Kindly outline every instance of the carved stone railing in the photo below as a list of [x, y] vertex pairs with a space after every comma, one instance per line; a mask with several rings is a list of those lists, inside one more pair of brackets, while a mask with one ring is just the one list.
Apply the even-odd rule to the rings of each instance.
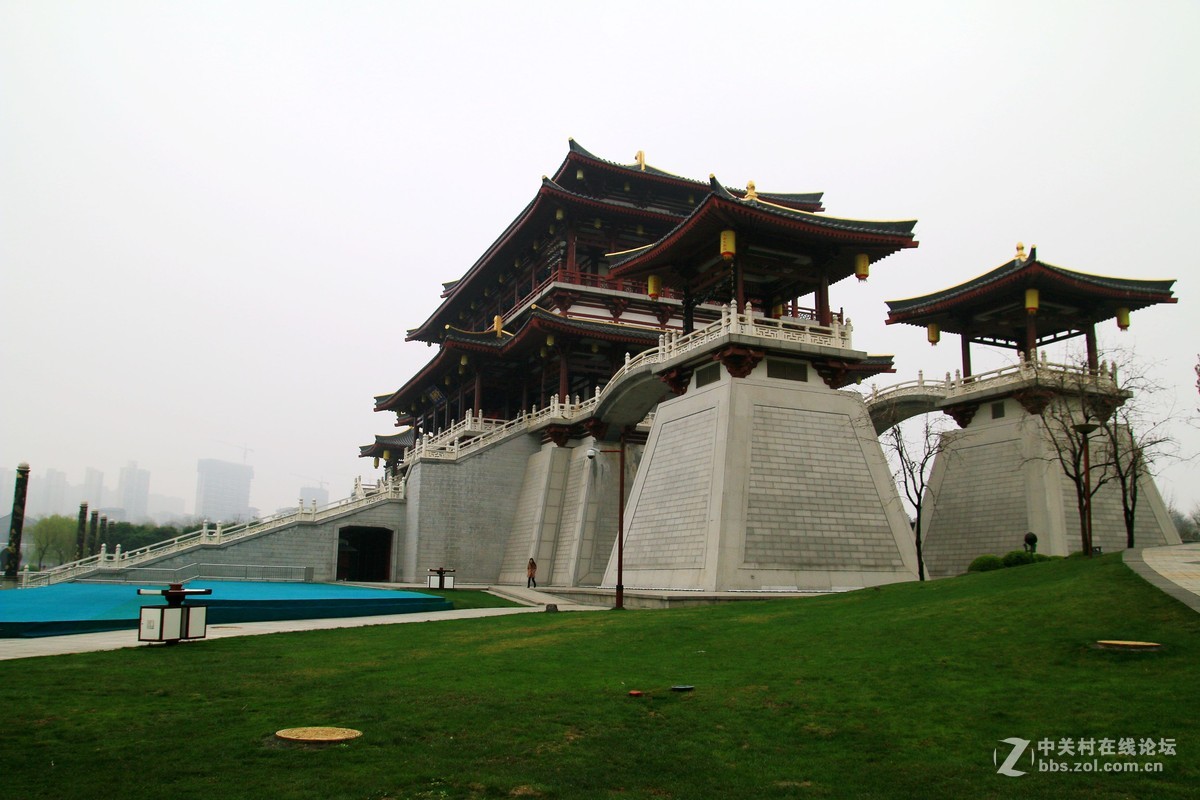
[[881, 389], [874, 386], [864, 399], [869, 406], [898, 401], [908, 398], [937, 396], [947, 401], [970, 394], [1015, 388], [1035, 382], [1057, 385], [1074, 390], [1083, 388], [1106, 393], [1119, 391], [1116, 364], [1101, 363], [1098, 369], [1092, 370], [1084, 366], [1049, 362], [1044, 353], [1040, 359], [1027, 360], [1022, 357], [1018, 363], [967, 376], [958, 371], [953, 374], [947, 372], [943, 380], [929, 380], [919, 371], [917, 379], [899, 383]]
[[421, 460], [438, 461], [453, 461], [521, 434], [533, 432], [548, 424], [580, 422], [591, 417], [602, 400], [614, 392], [629, 375], [645, 367], [663, 363], [702, 348], [733, 333], [765, 340], [813, 344], [852, 350], [852, 323], [835, 320], [829, 325], [821, 325], [810, 319], [786, 317], [778, 319], [756, 316], [750, 306], [741, 314], [729, 303], [721, 307], [721, 317], [706, 327], [688, 334], [668, 332], [660, 336], [658, 345], [634, 356], [626, 354], [625, 361], [603, 388], [598, 388], [594, 396], [585, 400], [578, 397], [561, 400], [556, 394], [542, 410], [534, 407], [511, 420], [489, 419], [469, 413], [449, 428], [418, 439], [406, 453], [401, 465], [407, 467]]

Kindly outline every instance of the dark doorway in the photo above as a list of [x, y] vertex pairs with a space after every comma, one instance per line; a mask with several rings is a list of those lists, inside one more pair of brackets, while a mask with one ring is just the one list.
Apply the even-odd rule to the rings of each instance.
[[393, 533], [390, 529], [373, 527], [349, 526], [339, 530], [338, 548], [337, 579], [348, 581], [385, 582], [390, 580], [391, 550]]

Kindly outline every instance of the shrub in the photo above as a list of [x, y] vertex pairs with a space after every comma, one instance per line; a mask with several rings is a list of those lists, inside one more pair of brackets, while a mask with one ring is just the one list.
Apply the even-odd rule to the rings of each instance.
[[973, 560], [968, 568], [968, 572], [982, 572], [1000, 569], [1005, 566], [1002, 560], [997, 555], [982, 555]]
[[1003, 557], [1002, 562], [1004, 567], [1014, 567], [1033, 563], [1035, 559], [1032, 553], [1023, 550], [1019, 551], [1012, 551], [1008, 553]]

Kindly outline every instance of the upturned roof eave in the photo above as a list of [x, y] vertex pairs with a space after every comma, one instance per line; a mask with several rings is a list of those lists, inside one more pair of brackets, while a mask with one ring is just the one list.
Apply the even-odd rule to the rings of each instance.
[[1022, 284], [1029, 288], [1037, 288], [1057, 284], [1092, 293], [1113, 301], [1126, 301], [1132, 310], [1156, 304], [1178, 302], [1171, 294], [1174, 280], [1146, 280], [1115, 278], [1082, 273], [1032, 259], [1021, 261], [1014, 259], [997, 268], [956, 286], [918, 297], [894, 301], [886, 301], [889, 311], [885, 324], [910, 324], [920, 326], [941, 318], [962, 305], [981, 303], [988, 295]]
[[472, 283], [487, 270], [501, 249], [519, 235], [526, 225], [532, 222], [545, 202], [553, 200], [612, 213], [623, 214], [630, 217], [672, 223], [679, 219], [678, 215], [639, 208], [635, 206], [611, 202], [573, 192], [544, 176], [538, 192], [517, 217], [459, 280], [444, 282], [443, 301], [423, 323], [407, 332], [406, 341], [436, 341], [437, 326], [452, 303], [470, 290]]
[[713, 217], [722, 217], [722, 224], [733, 224], [737, 218], [755, 217], [756, 222], [774, 222], [782, 226], [865, 245], [890, 248], [889, 252], [878, 256], [875, 261], [901, 249], [918, 247], [919, 243], [913, 238], [912, 229], [916, 220], [876, 223], [867, 221], [825, 217], [813, 213], [775, 207], [737, 199], [713, 178], [710, 193], [693, 212], [657, 242], [612, 265], [611, 274], [615, 277], [628, 277], [644, 270], [653, 268], [659, 258], [669, 257], [669, 250], [678, 244], [695, 228], [710, 223]]

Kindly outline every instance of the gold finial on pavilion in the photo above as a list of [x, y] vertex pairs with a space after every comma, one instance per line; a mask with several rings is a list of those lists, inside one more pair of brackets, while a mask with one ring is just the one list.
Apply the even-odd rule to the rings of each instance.
[[636, 161], [641, 171], [645, 171], [646, 165], [646, 161], [644, 151], [638, 150], [635, 156]]
[[1016, 251], [1015, 260], [1020, 261], [1026, 260], [1025, 245], [1021, 242], [1016, 243]]
[[747, 183], [745, 200], [750, 201], [758, 201], [758, 194], [756, 190], [755, 182], [752, 180]]

